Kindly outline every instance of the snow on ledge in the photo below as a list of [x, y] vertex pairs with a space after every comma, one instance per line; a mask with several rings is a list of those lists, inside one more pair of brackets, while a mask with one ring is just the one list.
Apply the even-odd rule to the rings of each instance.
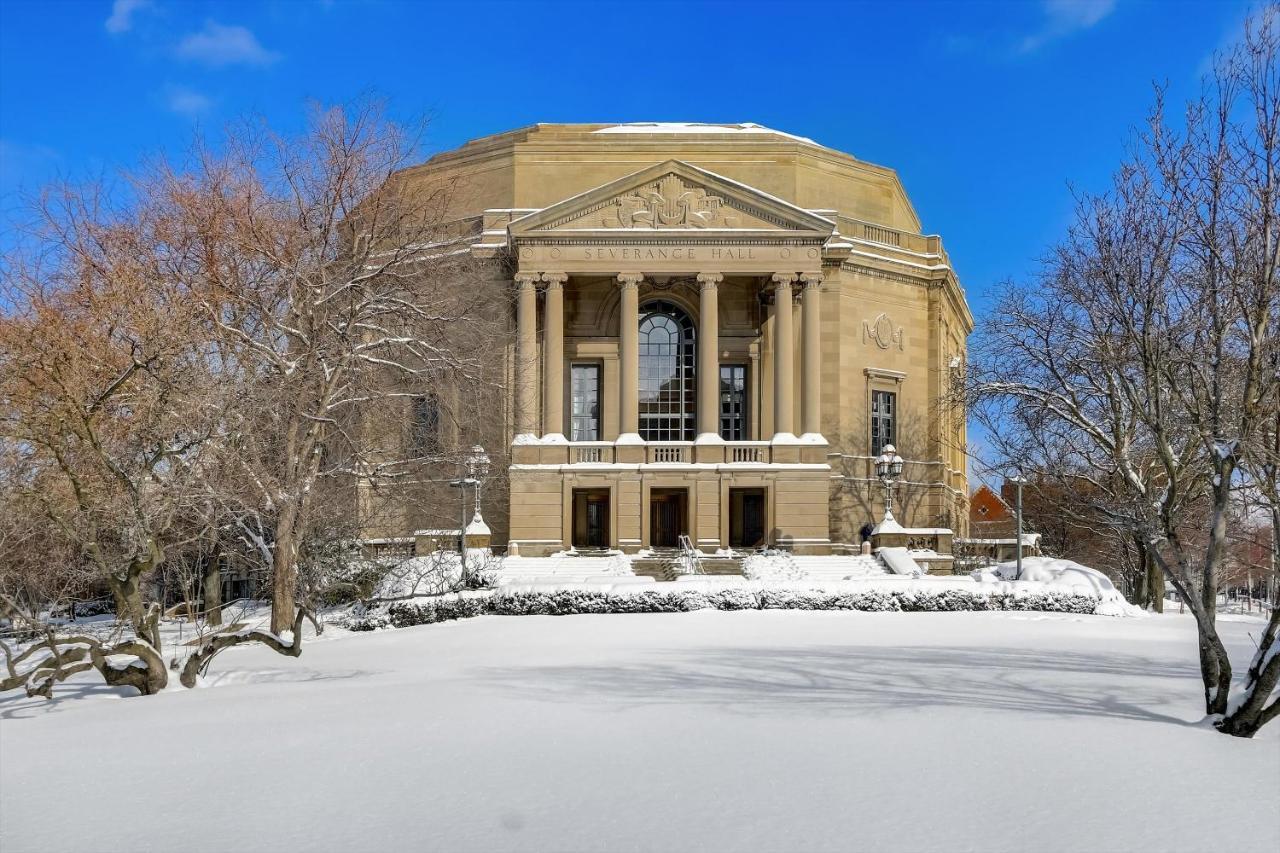
[[818, 144], [812, 139], [772, 129], [755, 123], [719, 124], [691, 122], [635, 122], [615, 125], [592, 131], [593, 134], [652, 134], [656, 133], [671, 134], [679, 133], [690, 134], [753, 134], [774, 135], [814, 145]]

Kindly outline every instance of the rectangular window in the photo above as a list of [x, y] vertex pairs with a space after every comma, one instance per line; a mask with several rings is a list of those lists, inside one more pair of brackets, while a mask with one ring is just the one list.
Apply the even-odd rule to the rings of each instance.
[[434, 393], [411, 398], [411, 415], [409, 448], [411, 457], [422, 457], [439, 454], [441, 445], [441, 422], [439, 400]]
[[720, 366], [720, 434], [723, 439], [729, 441], [742, 441], [748, 438], [747, 410], [746, 365], [725, 364]]
[[571, 441], [600, 441], [600, 366], [596, 364], [574, 364], [571, 368]]
[[871, 440], [871, 456], [878, 456], [882, 453], [884, 446], [890, 444], [896, 444], [896, 393], [887, 391], [873, 391], [871, 397], [871, 422], [870, 426]]

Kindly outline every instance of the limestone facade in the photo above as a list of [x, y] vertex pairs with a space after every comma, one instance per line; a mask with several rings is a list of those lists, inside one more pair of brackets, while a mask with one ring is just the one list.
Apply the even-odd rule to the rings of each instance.
[[404, 173], [410, 184], [455, 186], [455, 219], [472, 225], [471, 255], [491, 267], [512, 299], [507, 395], [501, 406], [508, 510], [493, 526], [494, 541], [529, 557], [575, 547], [635, 550], [676, 545], [681, 534], [702, 550], [774, 546], [812, 554], [857, 548], [864, 525], [880, 517], [881, 495], [871, 461], [878, 445], [890, 439], [909, 462], [894, 508], [905, 524], [964, 530], [967, 513], [964, 414], [946, 401], [961, 372], [972, 318], [939, 236], [925, 235], [895, 173], [801, 138], [751, 125], [540, 125], [471, 142]]

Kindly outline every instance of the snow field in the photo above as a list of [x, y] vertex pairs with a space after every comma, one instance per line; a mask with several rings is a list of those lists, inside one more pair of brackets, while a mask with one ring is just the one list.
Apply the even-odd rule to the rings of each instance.
[[[1280, 796], [1280, 740], [1272, 729], [1251, 742], [1224, 737], [1201, 725], [1194, 628], [1187, 616], [1134, 619], [1035, 613], [885, 613], [766, 611], [477, 619], [370, 634], [327, 634], [290, 661], [254, 646], [227, 650], [215, 664], [209, 688], [122, 700], [87, 680], [63, 686], [52, 703], [11, 696], [0, 702], [0, 834], [5, 852], [85, 850], [183, 850], [348, 849], [419, 850], [1061, 850], [1274, 850], [1275, 825], [1266, 814]], [[1259, 621], [1223, 616], [1221, 629], [1237, 660], [1246, 662]]]

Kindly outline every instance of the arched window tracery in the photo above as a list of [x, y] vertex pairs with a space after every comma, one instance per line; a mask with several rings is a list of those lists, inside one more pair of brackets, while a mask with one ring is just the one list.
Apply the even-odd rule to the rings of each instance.
[[696, 432], [696, 352], [694, 323], [686, 312], [671, 301], [659, 300], [642, 307], [639, 325], [639, 427], [641, 437], [647, 441], [668, 441], [693, 440]]

